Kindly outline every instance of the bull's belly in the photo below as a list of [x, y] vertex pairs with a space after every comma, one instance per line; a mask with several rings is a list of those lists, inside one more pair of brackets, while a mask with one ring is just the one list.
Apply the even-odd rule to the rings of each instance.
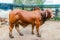
[[20, 25], [24, 28], [28, 26], [26, 25], [29, 25], [31, 23], [23, 22], [20, 20], [18, 21]]
[[28, 24], [20, 24], [23, 28], [27, 27]]

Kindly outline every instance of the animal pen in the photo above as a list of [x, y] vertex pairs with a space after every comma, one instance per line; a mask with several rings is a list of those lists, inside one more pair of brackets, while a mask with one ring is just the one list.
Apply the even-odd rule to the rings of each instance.
[[[13, 40], [60, 40], [60, 21], [46, 21], [40, 28], [39, 33], [40, 31], [41, 37], [36, 37], [36, 35], [32, 35], [31, 32], [31, 25], [28, 25], [26, 28], [22, 28], [21, 25], [19, 25], [21, 32], [25, 35], [23, 36], [19, 36], [14, 27], [13, 32], [14, 37]], [[6, 13], [4, 12], [10, 10], [8, 9], [14, 10], [12, 9], [18, 8], [22, 10], [33, 10], [31, 9], [35, 7], [35, 6], [39, 7], [43, 10], [45, 10], [47, 8], [51, 8], [52, 9], [54, 14], [55, 14], [55, 16], [54, 20], [60, 20], [60, 5], [26, 5], [20, 4], [22, 5], [10, 4], [4, 3], [0, 3], [0, 9], [6, 10], [2, 12]], [[0, 40], [11, 40], [13, 39], [9, 38], [9, 24], [2, 24], [4, 25], [0, 25]], [[35, 28], [34, 32], [36, 30]], [[9, 12], [8, 11], [8, 13], [9, 13]], [[21, 30], [21, 29], [22, 29], [23, 30]]]

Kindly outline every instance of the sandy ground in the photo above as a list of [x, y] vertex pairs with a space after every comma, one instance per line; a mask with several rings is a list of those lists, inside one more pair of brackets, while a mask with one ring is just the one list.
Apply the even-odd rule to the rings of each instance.
[[9, 26], [5, 24], [4, 25], [0, 25], [0, 40], [60, 40], [60, 21], [47, 21], [40, 27], [40, 31], [39, 31], [41, 35], [41, 37], [37, 37], [36, 35], [36, 31], [34, 29], [35, 35], [32, 35], [31, 32], [31, 25], [28, 25], [28, 27], [24, 28], [23, 29], [20, 25], [20, 30], [24, 35], [25, 36], [20, 36], [15, 29], [14, 27], [13, 32], [14, 38], [13, 39], [9, 38], [9, 33], [8, 35], [9, 31]]

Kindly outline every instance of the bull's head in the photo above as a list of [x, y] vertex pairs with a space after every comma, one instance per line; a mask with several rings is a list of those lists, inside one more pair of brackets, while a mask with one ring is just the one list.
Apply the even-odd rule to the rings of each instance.
[[47, 19], [54, 18], [54, 16], [51, 9], [47, 9], [46, 12], [46, 17]]
[[54, 16], [51, 9], [48, 9], [40, 12], [41, 16], [41, 17], [43, 21], [44, 22], [49, 19], [54, 17]]

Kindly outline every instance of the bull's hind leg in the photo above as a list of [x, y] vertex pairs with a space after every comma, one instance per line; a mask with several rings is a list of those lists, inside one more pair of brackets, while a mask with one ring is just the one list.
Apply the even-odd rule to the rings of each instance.
[[16, 23], [15, 28], [19, 34], [19, 35], [24, 36], [22, 35], [24, 34], [20, 33], [19, 28], [19, 24], [17, 24]]
[[10, 24], [9, 31], [9, 36], [10, 38], [14, 38], [14, 36], [12, 36], [12, 32], [14, 25], [12, 24]]

